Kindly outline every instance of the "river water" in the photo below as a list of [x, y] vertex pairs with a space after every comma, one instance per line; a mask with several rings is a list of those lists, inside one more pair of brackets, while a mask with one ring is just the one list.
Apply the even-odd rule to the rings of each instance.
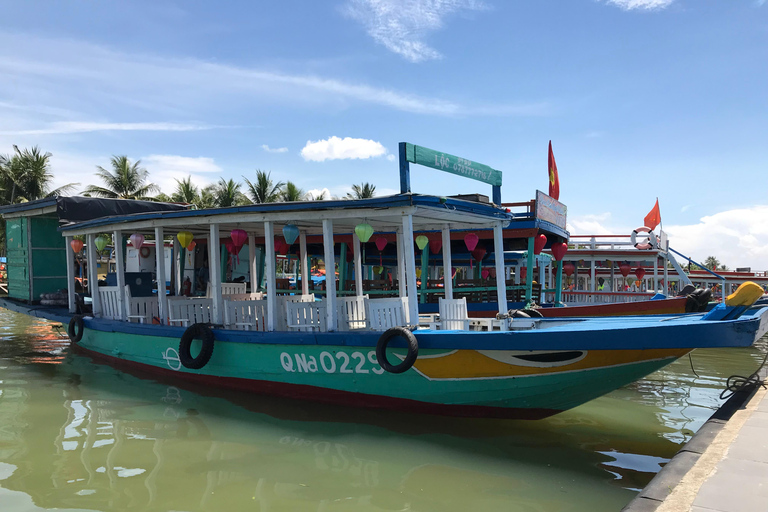
[[696, 376], [687, 357], [642, 380], [578, 408], [542, 421], [448, 419], [330, 407], [182, 386], [124, 372], [69, 351], [67, 338], [50, 323], [0, 309], [0, 511], [27, 512], [44, 510], [149, 511], [512, 511], [617, 511], [630, 501], [723, 402], [717, 397], [730, 374], [749, 375], [762, 361], [765, 339], [757, 349], [696, 350], [691, 357]]

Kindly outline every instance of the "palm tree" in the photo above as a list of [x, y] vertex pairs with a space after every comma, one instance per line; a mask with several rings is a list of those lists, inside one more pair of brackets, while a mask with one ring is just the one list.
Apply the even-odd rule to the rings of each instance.
[[175, 180], [177, 184], [176, 189], [171, 196], [172, 201], [191, 204], [195, 204], [199, 197], [198, 187], [191, 182], [191, 176], [189, 176], [185, 179], [180, 180], [176, 179]]
[[104, 182], [105, 187], [91, 185], [86, 188], [84, 193], [94, 196], [108, 198], [152, 200], [151, 194], [159, 191], [159, 187], [152, 183], [148, 183], [149, 173], [145, 168], [140, 167], [140, 160], [132, 164], [127, 156], [113, 156], [111, 160], [112, 170], [108, 170], [98, 165], [96, 175]]
[[220, 180], [213, 190], [215, 201], [217, 207], [225, 207], [241, 205], [250, 203], [249, 202], [248, 198], [240, 192], [241, 184], [231, 179], [227, 181], [222, 178]]
[[247, 178], [243, 176], [248, 188], [247, 194], [253, 203], [267, 203], [280, 201], [281, 191], [284, 185], [283, 182], [274, 183], [271, 178], [271, 174], [260, 170], [256, 170], [256, 178], [255, 183], [250, 182]]
[[217, 185], [210, 185], [200, 190], [199, 196], [194, 204], [197, 209], [205, 209], [214, 208], [218, 206], [216, 202], [216, 193]]
[[312, 201], [318, 201], [325, 200], [326, 198], [326, 191], [324, 190], [319, 193], [315, 195], [314, 195], [310, 193], [307, 194], [307, 200]]
[[375, 192], [376, 186], [369, 183], [365, 182], [359, 185], [355, 184], [352, 185], [352, 193], [347, 193], [346, 198], [349, 199], [366, 199], [371, 198], [375, 196]]
[[288, 181], [285, 185], [282, 191], [281, 195], [282, 201], [288, 202], [303, 201], [306, 195], [305, 192], [292, 182]]
[[54, 177], [50, 169], [51, 152], [42, 153], [37, 146], [30, 149], [21, 150], [14, 145], [14, 156], [0, 155], [0, 203], [7, 204], [30, 201], [47, 197], [56, 197], [73, 189], [77, 184], [70, 184], [54, 189], [49, 188]]

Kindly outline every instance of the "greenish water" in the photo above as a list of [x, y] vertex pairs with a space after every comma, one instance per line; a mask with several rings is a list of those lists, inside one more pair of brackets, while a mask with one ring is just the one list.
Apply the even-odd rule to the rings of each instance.
[[619, 511], [721, 404], [718, 396], [727, 375], [752, 373], [763, 357], [759, 348], [694, 351], [692, 361], [700, 377], [694, 376], [687, 357], [634, 384], [571, 411], [537, 422], [437, 418], [329, 407], [186, 387], [120, 371], [69, 351], [67, 340], [47, 323], [0, 309], [0, 511], [8, 512], [49, 510], [146, 511], [398, 511]]

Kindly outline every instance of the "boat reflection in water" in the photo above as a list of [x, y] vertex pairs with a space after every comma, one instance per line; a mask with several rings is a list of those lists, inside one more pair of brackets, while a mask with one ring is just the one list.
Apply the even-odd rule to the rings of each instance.
[[100, 510], [192, 511], [281, 510], [535, 510], [619, 510], [680, 447], [679, 425], [658, 423], [670, 409], [661, 401], [629, 402], [637, 393], [631, 389], [540, 422], [443, 418], [318, 405], [236, 393], [213, 395], [204, 389], [182, 388], [121, 371], [77, 355], [61, 353], [63, 343], [57, 335], [41, 330], [3, 345], [0, 405], [0, 501], [13, 505], [7, 510], [28, 509], [30, 497], [37, 507]]

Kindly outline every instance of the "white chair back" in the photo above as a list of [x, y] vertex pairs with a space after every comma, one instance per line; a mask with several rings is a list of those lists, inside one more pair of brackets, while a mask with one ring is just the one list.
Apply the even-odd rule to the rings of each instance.
[[403, 297], [398, 297], [394, 298], [366, 299], [366, 310], [367, 320], [371, 329], [383, 331], [396, 326], [408, 326], [407, 311], [408, 309], [407, 298]]
[[317, 302], [302, 302], [286, 301], [287, 326], [289, 330], [302, 331], [327, 331], [327, 310], [325, 301]]
[[286, 331], [288, 330], [286, 310], [286, 304], [289, 302], [314, 302], [315, 298], [314, 294], [310, 294], [306, 295], [281, 295], [277, 296], [277, 301], [276, 318], [277, 322], [276, 331]]
[[223, 300], [238, 301], [261, 300], [264, 298], [262, 292], [255, 292], [251, 293], [240, 293], [223, 295]]
[[337, 299], [337, 327], [339, 331], [345, 331], [368, 328], [368, 324], [366, 318], [366, 312], [365, 301], [369, 298], [368, 294], [363, 296], [341, 297]]
[[266, 331], [267, 305], [267, 300], [244, 300], [240, 301], [224, 300], [224, 324], [227, 329], [244, 330]]
[[[234, 294], [242, 294], [246, 293], [246, 283], [221, 283], [221, 290], [222, 296]], [[212, 286], [210, 282], [208, 282], [206, 292], [206, 298], [212, 298]]]
[[439, 298], [439, 306], [440, 330], [469, 330], [469, 320], [467, 308], [466, 298], [452, 299]]
[[197, 323], [203, 323], [208, 324], [212, 323], [212, 312], [213, 300], [208, 298], [168, 298], [169, 310], [169, 316], [168, 321], [169, 325], [179, 324], [183, 326], [188, 326]]
[[101, 317], [106, 319], [117, 320], [121, 319], [120, 308], [120, 289], [116, 286], [103, 286], [101, 287], [97, 287], [102, 311], [101, 312]]
[[129, 322], [141, 322], [150, 323], [153, 317], [159, 317], [159, 305], [157, 296], [145, 297], [131, 297], [130, 286], [126, 284], [125, 289], [125, 301], [127, 309], [127, 318]]

